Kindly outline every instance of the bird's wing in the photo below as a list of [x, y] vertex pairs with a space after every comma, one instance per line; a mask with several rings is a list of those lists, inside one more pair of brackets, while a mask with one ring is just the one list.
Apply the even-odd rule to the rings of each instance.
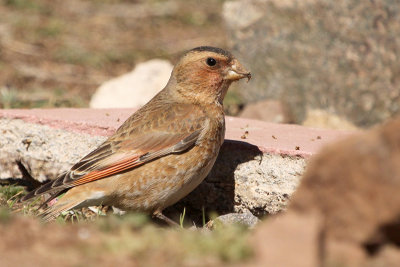
[[[133, 116], [129, 119], [119, 128], [117, 132], [95, 150], [90, 153], [73, 166], [69, 171], [61, 175], [55, 180], [48, 183], [31, 192], [22, 199], [23, 201], [45, 193], [59, 192], [67, 188], [73, 187], [118, 174], [144, 164], [154, 159], [173, 153], [178, 153], [186, 150], [195, 145], [204, 127], [206, 119], [181, 107], [177, 110], [172, 107], [163, 113], [155, 113], [150, 123], [146, 115], [141, 115], [139, 120]], [[173, 124], [170, 119], [174, 115]]]
[[64, 177], [61, 184], [65, 185], [76, 186], [109, 176], [114, 175], [145, 163], [154, 159], [173, 153], [181, 152], [194, 145], [197, 139], [200, 134], [201, 130], [198, 130], [191, 133], [183, 134], [177, 134], [161, 132], [151, 133], [133, 140], [122, 141], [118, 146], [117, 151], [106, 156], [102, 154], [103, 146], [100, 151], [96, 150], [94, 155], [85, 159], [84, 162], [80, 162], [74, 166], [72, 168], [68, 175]]

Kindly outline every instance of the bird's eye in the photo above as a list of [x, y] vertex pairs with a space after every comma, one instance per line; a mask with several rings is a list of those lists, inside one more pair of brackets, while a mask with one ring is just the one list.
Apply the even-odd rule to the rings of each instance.
[[206, 60], [207, 65], [211, 66], [215, 66], [217, 62], [214, 58], [210, 57]]

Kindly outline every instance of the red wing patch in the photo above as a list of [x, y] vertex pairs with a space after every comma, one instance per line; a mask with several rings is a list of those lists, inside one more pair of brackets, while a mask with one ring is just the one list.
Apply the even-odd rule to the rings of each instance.
[[113, 175], [117, 174], [121, 172], [137, 166], [141, 165], [146, 162], [140, 160], [140, 156], [135, 156], [130, 158], [129, 158], [116, 163], [106, 168], [101, 170], [97, 170], [90, 172], [71, 183], [74, 186], [76, 186], [91, 182], [100, 179]]

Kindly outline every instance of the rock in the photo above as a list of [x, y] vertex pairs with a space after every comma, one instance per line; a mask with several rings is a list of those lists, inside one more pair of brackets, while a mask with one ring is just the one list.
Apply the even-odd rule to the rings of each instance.
[[322, 128], [335, 129], [350, 130], [354, 130], [358, 129], [356, 126], [347, 120], [336, 115], [320, 109], [315, 109], [317, 110], [310, 110], [307, 112], [307, 116], [303, 122], [302, 124], [303, 126], [312, 127]]
[[56, 178], [57, 175], [69, 169], [76, 162], [103, 142], [107, 138], [102, 136], [92, 136], [88, 134], [79, 134], [59, 129], [55, 129], [48, 126], [32, 124], [26, 123], [20, 120], [0, 119], [0, 179], [9, 178], [20, 178], [21, 174], [16, 164], [16, 160], [21, 160], [24, 165], [29, 169], [31, 175], [39, 181], [43, 181]]
[[211, 228], [218, 224], [227, 225], [236, 224], [245, 226], [249, 228], [254, 228], [259, 221], [259, 219], [250, 212], [248, 211], [244, 213], [231, 213], [219, 216], [215, 219], [206, 224], [209, 226], [207, 227]]
[[285, 113], [283, 105], [280, 101], [272, 100], [264, 100], [259, 102], [251, 103], [247, 104], [242, 111], [238, 117], [254, 119], [270, 122], [277, 123], [289, 123], [289, 118]]
[[320, 222], [318, 215], [307, 215], [288, 212], [290, 213], [282, 214], [258, 224], [255, 230], [252, 234], [251, 243], [255, 251], [255, 256], [253, 262], [248, 266], [274, 266], [297, 267], [315, 267], [320, 266], [318, 263], [318, 246], [319, 226]]
[[252, 72], [254, 79], [246, 86], [246, 90], [237, 92], [248, 102], [255, 101], [266, 98], [284, 101], [290, 109], [294, 122], [301, 123], [306, 119], [308, 110], [320, 109], [345, 119], [357, 126], [367, 127], [383, 121], [400, 113], [400, 82], [398, 56], [398, 44], [400, 40], [400, 6], [392, 1], [379, 0], [375, 1], [341, 0], [336, 1], [324, 0], [310, 0], [306, 1], [292, 0], [240, 0], [224, 2], [223, 15], [229, 31], [232, 51]]
[[164, 88], [168, 81], [172, 71], [173, 67], [169, 61], [157, 59], [154, 59], [138, 64], [132, 72], [126, 74], [106, 82], [99, 87], [93, 96], [90, 102], [90, 108], [118, 108], [139, 107], [145, 104], [162, 89]]

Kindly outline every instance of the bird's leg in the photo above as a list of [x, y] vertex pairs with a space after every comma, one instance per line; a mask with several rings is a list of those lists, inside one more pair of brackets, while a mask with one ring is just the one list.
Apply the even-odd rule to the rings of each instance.
[[153, 215], [152, 216], [161, 220], [167, 223], [168, 225], [176, 227], [179, 227], [179, 225], [174, 221], [162, 214], [162, 212], [157, 210], [158, 211], [153, 212]]

